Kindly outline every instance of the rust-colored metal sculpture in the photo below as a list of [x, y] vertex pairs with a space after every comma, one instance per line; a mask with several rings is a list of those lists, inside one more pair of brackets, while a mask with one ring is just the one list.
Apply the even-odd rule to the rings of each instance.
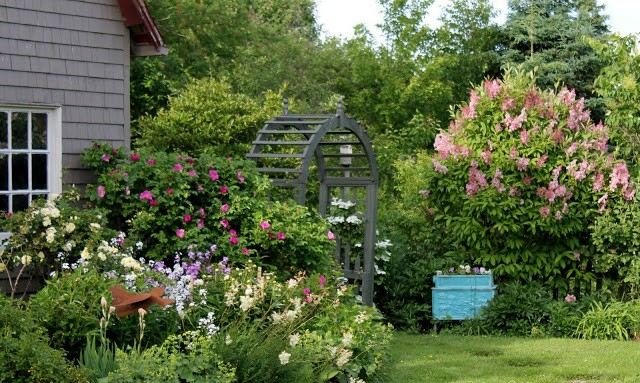
[[164, 292], [164, 287], [157, 287], [152, 289], [147, 292], [139, 293], [130, 293], [125, 288], [120, 285], [115, 285], [110, 288], [112, 296], [112, 306], [115, 306], [117, 317], [124, 317], [130, 314], [138, 312], [139, 307], [147, 311], [152, 304], [157, 304], [163, 307], [175, 303], [175, 301], [171, 299], [163, 298]]

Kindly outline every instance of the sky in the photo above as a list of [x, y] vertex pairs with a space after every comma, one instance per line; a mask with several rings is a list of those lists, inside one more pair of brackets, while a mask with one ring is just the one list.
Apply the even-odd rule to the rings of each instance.
[[[354, 26], [360, 23], [365, 24], [378, 41], [382, 41], [382, 35], [376, 25], [382, 23], [382, 10], [377, 0], [316, 0], [318, 18], [325, 35], [339, 36], [347, 38], [352, 36]], [[640, 32], [640, 26], [637, 21], [640, 14], [640, 0], [601, 0], [600, 2], [605, 5], [605, 11], [609, 18], [609, 23], [612, 31], [623, 35]], [[438, 18], [441, 11], [449, 4], [450, 0], [435, 0], [431, 13], [426, 22], [435, 27], [439, 26]], [[493, 5], [499, 13], [497, 17], [497, 22], [503, 22], [506, 17], [507, 0], [494, 0]]]

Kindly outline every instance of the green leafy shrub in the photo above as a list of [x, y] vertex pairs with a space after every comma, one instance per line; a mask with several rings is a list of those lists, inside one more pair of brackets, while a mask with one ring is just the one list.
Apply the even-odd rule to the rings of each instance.
[[[326, 272], [332, 264], [331, 250], [332, 242], [327, 239], [328, 226], [319, 216], [302, 207], [268, 201], [269, 181], [257, 175], [254, 162], [221, 158], [206, 152], [197, 157], [146, 151], [131, 154], [129, 158], [117, 162], [105, 172], [99, 174], [97, 187], [92, 187], [89, 196], [97, 205], [108, 210], [111, 225], [128, 233], [130, 242], [139, 242], [145, 250], [147, 258], [158, 260], [171, 259], [176, 252], [186, 252], [189, 247], [203, 249], [215, 244], [219, 252], [235, 262], [245, 262], [249, 259], [275, 267], [280, 273], [289, 275], [298, 270]], [[86, 157], [101, 158], [93, 152], [110, 152], [108, 148], [99, 146], [88, 150]]]
[[221, 360], [215, 351], [214, 338], [202, 336], [196, 336], [191, 338], [180, 336], [171, 336], [162, 345], [150, 347], [139, 354], [135, 349], [128, 352], [118, 351], [117, 356], [117, 361], [119, 368], [108, 375], [104, 382], [117, 383], [167, 383], [198, 382], [229, 383], [234, 382], [234, 368]]
[[47, 281], [46, 286], [29, 299], [29, 311], [38, 324], [47, 330], [52, 347], [66, 350], [70, 358], [77, 358], [84, 346], [88, 335], [97, 335], [99, 327], [100, 309], [100, 302], [102, 297], [110, 297], [109, 287], [115, 283], [94, 271], [84, 272], [80, 269], [70, 273], [64, 273]]
[[594, 83], [594, 90], [604, 101], [607, 111], [606, 122], [611, 128], [611, 140], [614, 150], [621, 158], [625, 158], [632, 164], [636, 171], [640, 170], [640, 113], [637, 106], [640, 101], [640, 57], [638, 53], [637, 36], [632, 35], [624, 37], [611, 36], [605, 41], [593, 39], [589, 41], [591, 46], [605, 63]]
[[607, 304], [603, 304], [599, 302], [594, 303], [588, 311], [583, 316], [578, 325], [575, 333], [578, 337], [588, 339], [603, 339], [626, 340], [631, 337], [637, 339], [640, 332], [640, 304], [636, 301], [630, 301], [628, 302], [612, 302]]
[[16, 383], [73, 383], [90, 382], [84, 372], [67, 362], [64, 352], [50, 347], [48, 338], [44, 329], [35, 323], [31, 314], [27, 311], [21, 309], [11, 300], [0, 294], [0, 381]]
[[[424, 331], [431, 328], [431, 289], [433, 285], [433, 277], [438, 270], [446, 270], [465, 261], [464, 257], [460, 252], [448, 251], [451, 247], [445, 242], [446, 238], [432, 216], [422, 208], [423, 201], [418, 189], [422, 178], [403, 178], [400, 182], [406, 187], [415, 187], [415, 201], [411, 201], [413, 194], [403, 192], [403, 200], [399, 201], [389, 196], [381, 197], [389, 202], [380, 207], [379, 222], [380, 232], [387, 233], [388, 237], [393, 239], [390, 260], [385, 266], [386, 275], [376, 290], [376, 303], [385, 316], [395, 327], [407, 329]], [[395, 175], [404, 177], [407, 173]]]
[[496, 334], [517, 335], [531, 335], [534, 328], [538, 330], [542, 329], [549, 318], [548, 306], [552, 301], [550, 293], [540, 285], [536, 283], [530, 283], [523, 285], [517, 283], [505, 284], [496, 295], [481, 312], [481, 318], [484, 322], [484, 326], [492, 332]]
[[636, 200], [632, 203], [617, 203], [606, 213], [597, 218], [591, 228], [591, 240], [598, 254], [598, 262], [596, 266], [598, 271], [608, 276], [610, 280], [617, 282], [619, 286], [619, 292], [635, 298], [640, 297], [640, 203]]
[[510, 70], [503, 81], [489, 80], [471, 91], [470, 101], [457, 111], [449, 129], [436, 137], [436, 154], [419, 153], [415, 158], [398, 162], [399, 186], [403, 200], [418, 203], [404, 206], [404, 210], [416, 209], [427, 214], [439, 228], [449, 246], [448, 251], [464, 256], [468, 262], [491, 268], [498, 277], [544, 281], [554, 287], [566, 289], [568, 278], [591, 281], [594, 275], [588, 264], [594, 264], [594, 256], [590, 249], [588, 229], [599, 213], [605, 211], [613, 200], [634, 198], [635, 190], [625, 163], [610, 156], [607, 150], [607, 128], [601, 124], [593, 125], [582, 99], [577, 100], [573, 91], [563, 89], [558, 92], [538, 90], [531, 78]]
[[280, 102], [282, 96], [272, 93], [267, 93], [265, 101], [262, 105], [246, 95], [234, 93], [228, 83], [212, 79], [200, 79], [192, 82], [177, 96], [170, 99], [168, 108], [160, 110], [155, 117], [143, 117], [138, 120], [140, 138], [137, 142], [138, 146], [152, 148], [156, 150], [181, 151], [193, 154], [205, 149], [211, 149], [220, 155], [248, 153], [249, 145], [264, 122], [281, 111]]

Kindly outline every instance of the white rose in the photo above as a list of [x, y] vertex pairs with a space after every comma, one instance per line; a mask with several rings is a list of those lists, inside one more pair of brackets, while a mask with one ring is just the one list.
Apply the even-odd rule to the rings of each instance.
[[70, 222], [66, 224], [64, 229], [66, 233], [72, 233], [75, 229], [76, 227], [74, 223]]
[[285, 351], [283, 351], [279, 354], [279, 358], [281, 365], [285, 365], [288, 364], [291, 356], [291, 354]]

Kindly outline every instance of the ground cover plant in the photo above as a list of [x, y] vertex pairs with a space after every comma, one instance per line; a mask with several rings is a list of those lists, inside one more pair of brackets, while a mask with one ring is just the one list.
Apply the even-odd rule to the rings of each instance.
[[472, 336], [464, 337], [447, 335], [437, 336], [397, 333], [392, 343], [391, 352], [393, 362], [389, 374], [389, 382], [407, 383], [427, 382], [520, 383], [595, 382], [634, 382], [640, 379], [638, 346], [636, 342], [592, 341], [569, 339], [541, 339], [508, 337], [486, 337]]

